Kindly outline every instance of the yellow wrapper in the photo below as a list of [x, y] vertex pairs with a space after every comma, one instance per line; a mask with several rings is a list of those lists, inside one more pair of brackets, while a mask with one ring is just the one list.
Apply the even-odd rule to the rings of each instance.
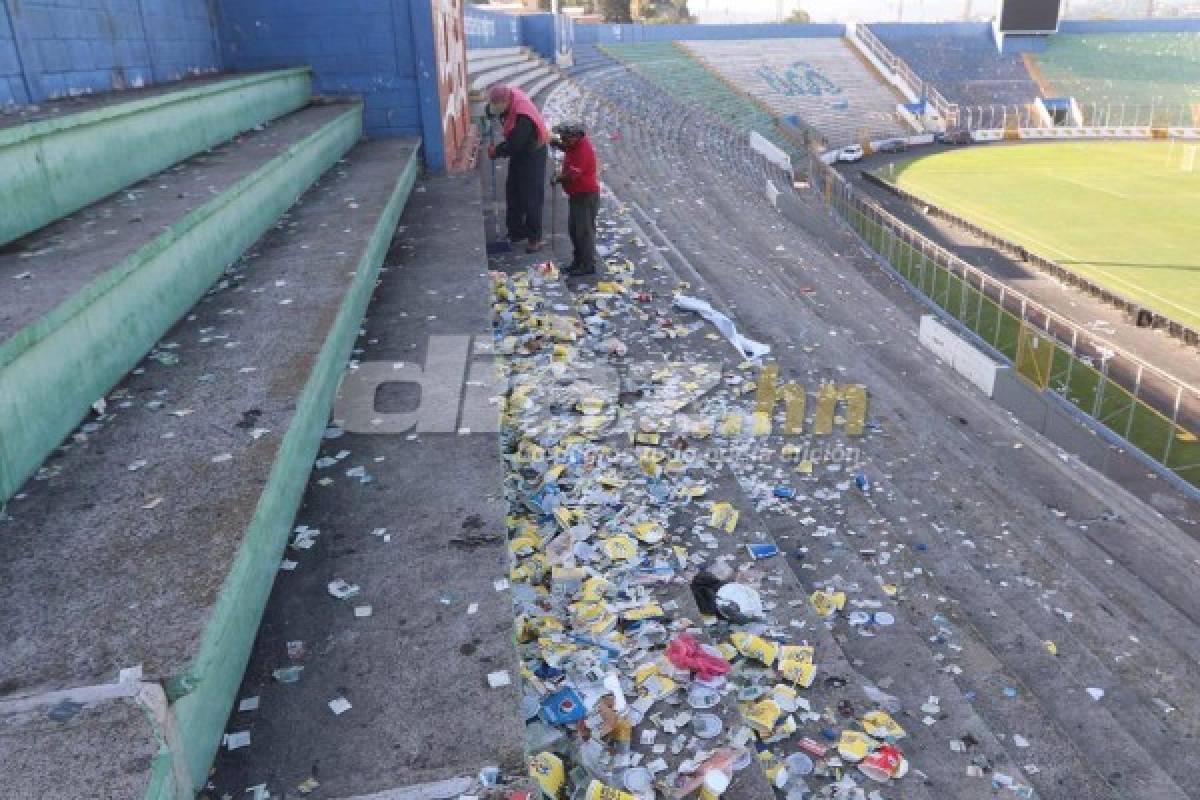
[[541, 752], [531, 758], [529, 762], [529, 774], [536, 781], [545, 797], [551, 800], [557, 800], [561, 794], [565, 781], [565, 771], [563, 763], [559, 757], [549, 752]]

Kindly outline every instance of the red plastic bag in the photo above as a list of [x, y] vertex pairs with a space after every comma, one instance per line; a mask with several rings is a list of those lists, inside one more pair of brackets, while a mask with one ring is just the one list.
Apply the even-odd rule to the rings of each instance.
[[675, 667], [694, 671], [700, 679], [705, 680], [724, 675], [730, 671], [730, 664], [723, 659], [704, 650], [694, 638], [687, 634], [681, 634], [669, 643], [666, 652], [667, 658]]

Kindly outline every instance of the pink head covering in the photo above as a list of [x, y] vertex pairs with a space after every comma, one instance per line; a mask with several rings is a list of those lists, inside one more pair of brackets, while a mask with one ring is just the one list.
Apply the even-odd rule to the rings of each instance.
[[503, 132], [506, 137], [510, 135], [516, 123], [518, 116], [523, 115], [529, 117], [537, 129], [539, 145], [546, 144], [549, 139], [549, 134], [545, 123], [536, 106], [522, 90], [505, 84], [495, 84], [489, 89], [488, 98], [489, 105], [495, 106], [507, 104], [507, 109], [502, 120]]

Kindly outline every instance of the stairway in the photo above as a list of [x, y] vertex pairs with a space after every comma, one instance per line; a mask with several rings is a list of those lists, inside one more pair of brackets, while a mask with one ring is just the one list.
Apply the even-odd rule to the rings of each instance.
[[0, 621], [8, 642], [0, 657], [0, 797], [190, 798], [204, 783], [232, 704], [336, 390], [393, 231], [417, 175], [419, 141], [362, 141], [362, 104], [313, 100], [307, 69], [224, 78], [132, 97], [116, 92], [79, 112], [0, 129], [0, 177], [0, 193], [38, 211], [7, 227], [0, 259], [0, 503], [0, 531], [9, 554], [0, 570]]
[[536, 99], [559, 82], [562, 76], [557, 67], [535, 55], [527, 47], [489, 48], [468, 51], [468, 67], [472, 118], [483, 115], [488, 88], [497, 83], [504, 83], [521, 89], [532, 99]]
[[573, 51], [573, 65], [565, 71], [569, 77], [573, 77], [605, 67], [614, 66], [617, 62], [605, 54], [595, 44], [575, 44]]

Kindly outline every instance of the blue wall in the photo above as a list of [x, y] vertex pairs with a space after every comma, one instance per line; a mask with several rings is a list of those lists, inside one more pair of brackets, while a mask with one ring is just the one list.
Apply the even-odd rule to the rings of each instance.
[[0, 16], [0, 104], [32, 102], [63, 96], [135, 86], [180, 78], [191, 73], [217, 70], [221, 66], [211, 5], [208, 0], [0, 0], [4, 12]]
[[362, 95], [366, 101], [365, 125], [374, 132], [394, 135], [417, 136], [420, 130], [416, 59], [411, 45], [412, 29], [407, 0], [288, 0], [222, 0], [219, 13], [222, 48], [226, 69], [240, 71], [307, 65], [313, 67], [316, 93], [339, 95]]
[[556, 24], [555, 15], [550, 13], [524, 15], [520, 17], [521, 42], [539, 56], [553, 63], [556, 57], [558, 28]]
[[361, 96], [365, 102], [364, 128], [374, 136], [420, 136], [425, 139], [423, 151], [427, 163], [434, 169], [442, 169], [444, 161], [433, 35], [432, 6], [429, 0], [220, 0], [219, 16], [220, 37], [225, 68], [236, 71], [308, 65], [313, 69], [316, 94]]
[[468, 4], [465, 8], [465, 31], [468, 48], [474, 49], [479, 48], [509, 47], [522, 46], [520, 17], [500, 12], [490, 11]]
[[729, 40], [775, 38], [816, 38], [839, 37], [845, 35], [845, 26], [840, 24], [811, 24], [805, 25], [773, 24], [689, 25], [593, 24], [576, 24], [575, 29], [575, 44], [610, 43], [655, 42], [685, 40]]
[[15, 104], [25, 104], [30, 101], [25, 88], [20, 62], [8, 17], [7, 6], [0, 2], [0, 107]]

